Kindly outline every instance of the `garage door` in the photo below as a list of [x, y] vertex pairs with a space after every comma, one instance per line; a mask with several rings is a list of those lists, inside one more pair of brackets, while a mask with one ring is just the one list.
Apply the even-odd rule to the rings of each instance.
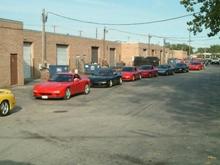
[[32, 58], [31, 49], [31, 43], [24, 43], [23, 48], [23, 60], [24, 64], [23, 62], [24, 77], [26, 79], [31, 78], [31, 56]]
[[110, 58], [109, 56], [109, 62], [110, 66], [115, 66], [115, 48], [110, 48], [110, 56], [109, 54]]
[[92, 49], [91, 61], [92, 65], [94, 63], [98, 63], [98, 49], [100, 48], [96, 47], [92, 47], [91, 49]]
[[68, 55], [67, 51], [68, 47], [67, 45], [57, 45], [57, 65], [68, 65]]

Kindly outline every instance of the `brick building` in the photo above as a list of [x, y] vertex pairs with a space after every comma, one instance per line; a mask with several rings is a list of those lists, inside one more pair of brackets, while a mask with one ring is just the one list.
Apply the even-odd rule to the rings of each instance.
[[[58, 65], [69, 65], [71, 70], [77, 68], [81, 71], [83, 71], [84, 65], [89, 63], [107, 64], [110, 66], [115, 66], [119, 62], [123, 61], [128, 65], [132, 65], [134, 56], [157, 56], [164, 64], [170, 56], [175, 57], [175, 52], [170, 53], [170, 49], [165, 49], [165, 53], [163, 53], [163, 47], [156, 45], [151, 45], [140, 43], [124, 43], [94, 39], [54, 33], [46, 33], [46, 60], [49, 64]], [[22, 22], [3, 19], [0, 19], [0, 38], [1, 36], [0, 45], [0, 87], [14, 85], [23, 85], [25, 79], [35, 79], [40, 77], [40, 72], [39, 67], [42, 63], [42, 35], [40, 31], [36, 31], [23, 29], [23, 24]]]

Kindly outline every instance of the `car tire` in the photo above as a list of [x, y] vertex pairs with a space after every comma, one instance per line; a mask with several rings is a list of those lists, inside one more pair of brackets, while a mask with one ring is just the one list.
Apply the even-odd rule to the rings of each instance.
[[67, 88], [65, 92], [64, 100], [65, 98], [65, 100], [69, 100], [71, 96], [71, 93], [70, 88]]
[[121, 77], [119, 79], [119, 85], [122, 85], [123, 81]]
[[139, 80], [143, 79], [142, 78], [141, 74], [139, 74]]
[[86, 95], [90, 93], [90, 86], [87, 84], [86, 83], [84, 90], [84, 94], [86, 94]]
[[8, 102], [9, 101], [3, 101], [0, 105], [0, 114], [1, 116], [5, 116], [9, 115], [10, 111], [10, 106]]
[[132, 81], [135, 81], [135, 76], [133, 74], [132, 79]]
[[113, 85], [113, 84], [112, 80], [109, 80], [108, 85], [108, 87], [112, 87]]

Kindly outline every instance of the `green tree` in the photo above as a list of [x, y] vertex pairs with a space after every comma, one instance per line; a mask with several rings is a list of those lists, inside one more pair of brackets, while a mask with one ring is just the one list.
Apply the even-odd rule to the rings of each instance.
[[220, 53], [220, 45], [211, 45], [209, 51], [211, 53]]
[[[189, 46], [186, 44], [174, 44], [166, 43], [165, 47], [166, 47], [173, 50], [182, 50], [187, 52], [188, 54], [189, 52]], [[193, 53], [193, 47], [190, 46], [190, 53]]]
[[202, 31], [204, 28], [208, 30], [208, 37], [217, 35], [220, 31], [220, 0], [180, 0], [180, 3], [185, 7], [188, 12], [194, 13], [193, 16], [194, 18], [186, 24], [190, 25], [189, 26], [191, 31], [195, 34]]

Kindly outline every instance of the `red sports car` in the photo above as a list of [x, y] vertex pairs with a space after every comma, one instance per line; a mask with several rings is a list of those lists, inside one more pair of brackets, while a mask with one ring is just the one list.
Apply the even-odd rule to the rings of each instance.
[[189, 65], [189, 70], [202, 70], [204, 67], [202, 63], [200, 62], [191, 62]]
[[133, 81], [139, 79], [141, 79], [141, 75], [137, 68], [135, 67], [123, 67], [121, 74], [122, 74], [122, 80], [125, 81]]
[[90, 80], [86, 77], [81, 77], [77, 74], [67, 73], [59, 73], [54, 76], [47, 82], [40, 83], [35, 85], [33, 89], [33, 94], [35, 98], [49, 99], [50, 98], [59, 98], [70, 99], [71, 96], [76, 94], [83, 93], [88, 94], [90, 91]]
[[158, 73], [158, 69], [152, 65], [143, 65], [139, 67], [139, 72], [141, 73], [141, 77], [144, 78], [146, 78], [157, 77]]

